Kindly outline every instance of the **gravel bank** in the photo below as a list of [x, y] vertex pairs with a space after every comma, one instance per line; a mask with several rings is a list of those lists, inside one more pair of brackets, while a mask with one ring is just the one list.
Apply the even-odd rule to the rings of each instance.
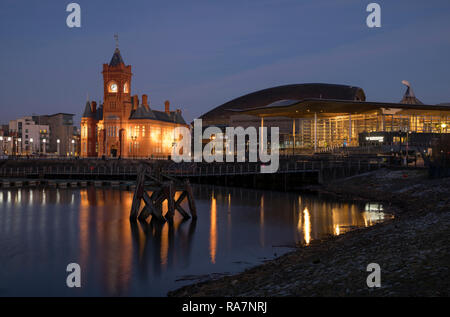
[[[385, 169], [334, 182], [326, 186], [311, 188], [320, 192], [330, 194], [343, 199], [375, 199], [384, 203], [388, 210], [395, 213], [395, 219], [368, 228], [355, 230], [337, 237], [332, 237], [323, 241], [313, 241], [309, 247], [300, 247], [294, 251], [264, 264], [247, 270], [239, 274], [183, 287], [168, 294], [170, 296], [449, 296], [450, 290], [449, 268], [450, 263], [450, 178], [429, 181], [424, 170], [392, 171]], [[367, 264], [375, 262], [381, 266], [381, 287], [371, 289], [366, 286]]]

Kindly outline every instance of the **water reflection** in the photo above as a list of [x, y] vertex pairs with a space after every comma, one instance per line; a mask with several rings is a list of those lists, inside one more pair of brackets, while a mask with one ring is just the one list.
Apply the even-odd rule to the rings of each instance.
[[[354, 227], [369, 226], [387, 218], [380, 204], [356, 205], [289, 193], [206, 186], [193, 186], [199, 216], [197, 221], [184, 221], [177, 213], [172, 222], [161, 223], [150, 218], [147, 222], [130, 223], [128, 219], [133, 194], [126, 191], [90, 188], [78, 190], [64, 189], [13, 189], [0, 191], [0, 247], [3, 251], [0, 264], [8, 274], [0, 275], [1, 285], [11, 285], [8, 294], [25, 295], [72, 295], [59, 281], [65, 278], [65, 266], [71, 262], [78, 262], [84, 269], [82, 295], [164, 295], [167, 291], [181, 285], [176, 280], [187, 275], [220, 272], [239, 271], [245, 268], [240, 263], [255, 264], [266, 258], [273, 256], [275, 246], [299, 243], [307, 246], [315, 239], [328, 235], [340, 235]], [[33, 287], [21, 287], [21, 279], [25, 285], [49, 283], [47, 293], [40, 288], [33, 292]], [[163, 211], [167, 212], [167, 201], [163, 206]], [[62, 275], [55, 279], [54, 274]]]
[[217, 237], [217, 214], [216, 203], [216, 199], [214, 196], [214, 192], [213, 190], [211, 197], [210, 218], [210, 238], [209, 236], [210, 244], [210, 255], [211, 263], [215, 265], [216, 259]]

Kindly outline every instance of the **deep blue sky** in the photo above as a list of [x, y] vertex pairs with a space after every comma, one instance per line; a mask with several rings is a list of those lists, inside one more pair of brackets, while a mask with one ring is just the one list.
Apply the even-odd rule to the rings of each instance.
[[366, 5], [373, 1], [351, 0], [246, 0], [170, 1], [77, 0], [82, 10], [82, 28], [73, 30], [66, 26], [66, 5], [73, 1], [49, 0], [32, 1], [14, 0], [0, 0], [0, 124], [23, 115], [63, 112], [75, 113], [78, 122], [88, 95], [97, 100], [102, 98], [102, 64], [110, 61], [115, 45], [113, 34], [119, 33], [121, 52], [126, 64], [131, 64], [133, 73], [132, 94], [149, 94], [153, 107], [162, 109], [163, 100], [169, 99], [174, 108], [180, 107], [188, 121], [218, 105], [249, 92], [282, 84], [316, 82], [348, 84], [363, 87], [370, 101], [399, 101], [404, 91], [401, 80], [405, 79], [411, 82], [417, 97], [426, 103], [450, 102], [450, 0], [400, 0], [378, 1], [382, 8], [382, 28], [369, 30], [365, 22], [367, 16]]

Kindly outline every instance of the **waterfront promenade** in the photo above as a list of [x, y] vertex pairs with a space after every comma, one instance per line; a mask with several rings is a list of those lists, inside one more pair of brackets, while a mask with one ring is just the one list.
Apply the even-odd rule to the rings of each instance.
[[261, 163], [175, 163], [169, 160], [113, 160], [91, 159], [29, 159], [7, 160], [0, 162], [0, 177], [5, 181], [13, 179], [26, 181], [30, 179], [41, 180], [55, 180], [71, 182], [78, 181], [104, 181], [127, 182], [136, 180], [139, 171], [142, 166], [155, 175], [163, 175], [180, 178], [187, 178], [193, 182], [235, 186], [262, 188], [262, 185], [272, 185], [280, 189], [287, 190], [295, 188], [299, 184], [307, 184], [320, 183], [377, 169], [387, 165], [386, 159], [382, 157], [370, 156], [341, 157], [336, 156], [292, 156], [280, 158], [279, 167], [276, 173], [261, 173]]

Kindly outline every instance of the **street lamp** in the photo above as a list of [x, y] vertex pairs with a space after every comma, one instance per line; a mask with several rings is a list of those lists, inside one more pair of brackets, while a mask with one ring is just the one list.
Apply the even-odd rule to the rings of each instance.
[[[9, 149], [13, 149], [12, 148], [11, 144], [9, 144], [6, 146], [10, 148], [8, 149], [7, 147], [8, 154], [10, 155], [13, 153], [10, 153]], [[7, 140], [8, 143], [11, 142], [11, 137], [8, 137]]]
[[19, 155], [22, 155], [22, 139], [20, 138], [18, 138], [19, 148]]
[[32, 155], [34, 151], [33, 144], [33, 140], [34, 142], [33, 138], [30, 138], [31, 148], [31, 153]]
[[57, 139], [57, 155], [60, 156], [60, 139]]
[[75, 154], [75, 140], [72, 139], [71, 141], [72, 145], [72, 156], [76, 155]]
[[45, 156], [46, 154], [46, 139], [43, 139], [43, 150]]

